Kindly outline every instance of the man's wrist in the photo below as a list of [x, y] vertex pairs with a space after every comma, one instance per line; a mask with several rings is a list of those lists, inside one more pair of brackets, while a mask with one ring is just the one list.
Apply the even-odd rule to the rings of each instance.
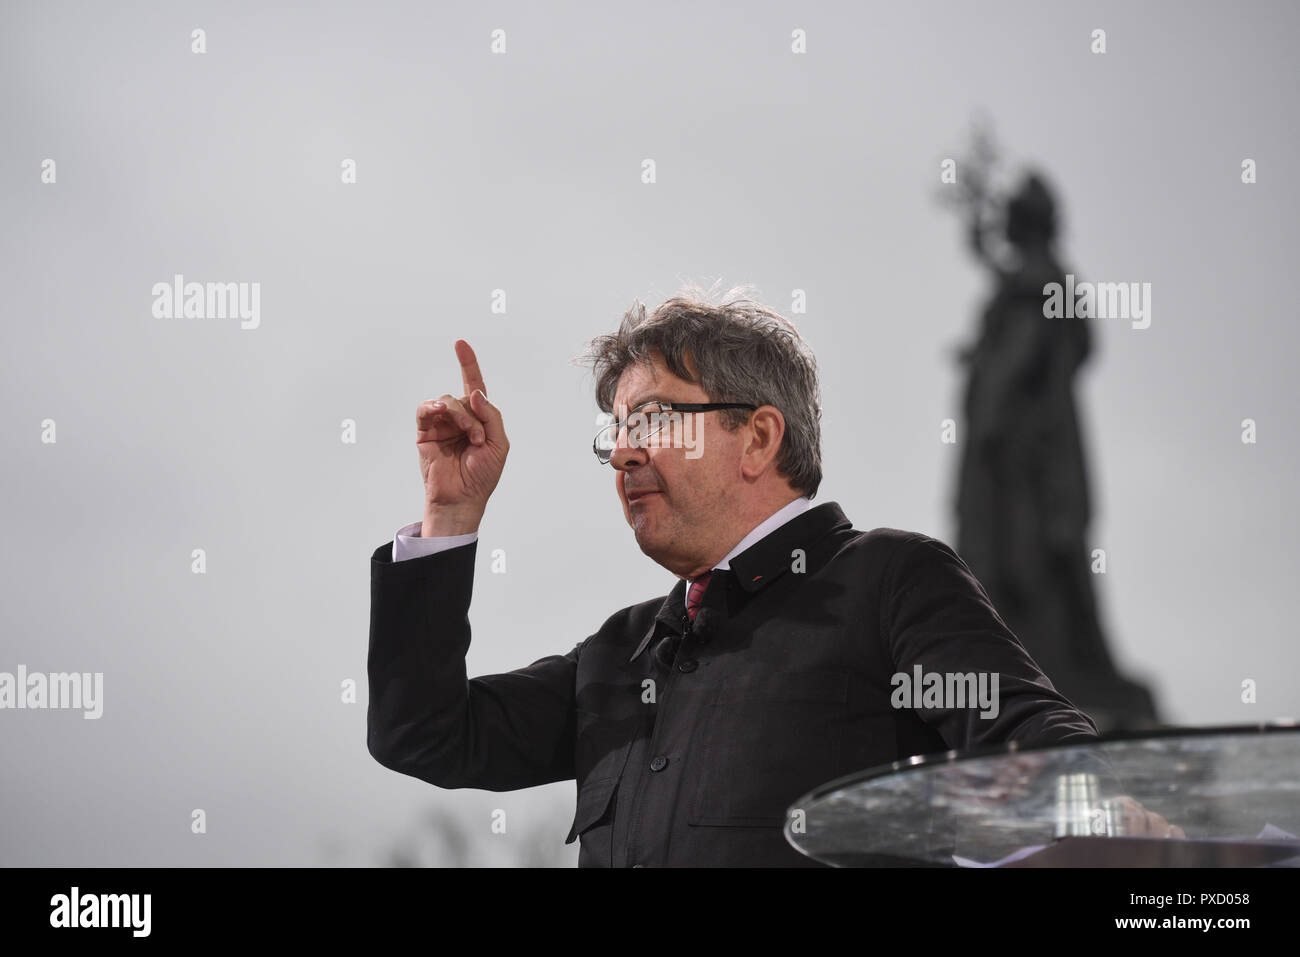
[[424, 538], [455, 536], [478, 532], [483, 512], [472, 510], [426, 509], [421, 526], [420, 536]]

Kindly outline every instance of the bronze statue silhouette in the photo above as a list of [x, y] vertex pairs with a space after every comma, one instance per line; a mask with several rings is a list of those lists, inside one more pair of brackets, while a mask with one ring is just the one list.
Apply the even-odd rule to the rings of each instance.
[[962, 188], [972, 250], [994, 276], [995, 288], [982, 313], [978, 338], [957, 355], [968, 375], [964, 397], [964, 435], [956, 501], [958, 523], [957, 550], [986, 589], [996, 609], [1058, 689], [1092, 717], [1101, 731], [1155, 727], [1158, 721], [1150, 691], [1120, 675], [1109, 652], [1100, 623], [1093, 588], [1092, 557], [1087, 538], [1091, 501], [1083, 442], [1073, 391], [1073, 379], [1094, 348], [1090, 320], [1044, 317], [1045, 283], [1065, 283], [1065, 271], [1056, 258], [1057, 211], [1053, 194], [1042, 174], [1028, 173], [1010, 198], [998, 203], [1008, 258], [1000, 259], [988, 250], [988, 142], [977, 140], [977, 154]]

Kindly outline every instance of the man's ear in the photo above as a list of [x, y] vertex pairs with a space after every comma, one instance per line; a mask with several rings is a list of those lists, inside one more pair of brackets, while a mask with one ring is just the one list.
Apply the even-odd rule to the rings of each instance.
[[785, 429], [784, 416], [775, 406], [763, 405], [751, 413], [748, 424], [742, 428], [748, 429], [749, 435], [742, 462], [742, 472], [748, 478], [756, 478], [775, 463], [779, 452]]

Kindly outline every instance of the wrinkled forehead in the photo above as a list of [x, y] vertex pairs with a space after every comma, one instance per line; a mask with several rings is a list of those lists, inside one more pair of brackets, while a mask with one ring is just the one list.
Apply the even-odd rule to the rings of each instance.
[[[700, 394], [696, 388], [697, 384], [680, 378], [670, 371], [661, 353], [655, 349], [650, 360], [643, 359], [628, 366], [621, 375], [614, 396], [615, 412], [621, 407], [627, 408], [634, 407], [651, 398], [671, 398], [660, 393], [671, 390], [679, 400], [686, 394], [697, 398]], [[687, 352], [683, 360], [692, 376], [696, 374], [695, 366]]]
[[644, 361], [635, 363], [626, 368], [620, 377], [614, 399], [615, 407], [629, 407], [653, 396], [656, 391], [668, 381], [670, 375], [656, 354], [654, 365]]

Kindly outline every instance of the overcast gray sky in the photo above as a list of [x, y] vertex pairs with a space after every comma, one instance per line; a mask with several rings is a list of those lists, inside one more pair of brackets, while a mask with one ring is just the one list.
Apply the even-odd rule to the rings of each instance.
[[[970, 335], [988, 282], [965, 253], [957, 220], [935, 202], [940, 161], [963, 151], [972, 114], [988, 112], [1012, 173], [1029, 163], [1045, 169], [1063, 194], [1063, 259], [1086, 278], [1152, 283], [1151, 328], [1096, 320], [1098, 353], [1078, 386], [1099, 509], [1091, 538], [1109, 554], [1099, 600], [1122, 666], [1152, 684], [1170, 721], [1243, 723], [1300, 713], [1300, 647], [1293, 630], [1297, 568], [1296, 309], [1289, 283], [1297, 257], [1296, 5], [1289, 3], [772, 3], [218, 4], [6, 2], [0, 9], [0, 242], [4, 563], [0, 670], [104, 672], [103, 718], [53, 711], [0, 711], [0, 862], [69, 865], [382, 863], [436, 807], [464, 823], [473, 863], [518, 861], [518, 846], [488, 833], [492, 808], [572, 863], [573, 782], [508, 794], [439, 791], [379, 767], [364, 748], [370, 552], [421, 513], [412, 416], [419, 400], [461, 388], [452, 341], [469, 339], [511, 436], [511, 455], [480, 532], [470, 673], [505, 671], [574, 646], [619, 607], [664, 593], [675, 579], [640, 553], [590, 444], [596, 413], [588, 374], [567, 361], [639, 298], [654, 306], [688, 280], [754, 284], [765, 302], [794, 319], [821, 361], [826, 478], [816, 502], [838, 501], [859, 529], [893, 525], [952, 540], [956, 448], [939, 443], [941, 420], [959, 415], [959, 378], [944, 349]], [[260, 283], [260, 321], [154, 317], [152, 287], [178, 274], [197, 282]], [[1259, 680], [1258, 704], [1239, 702], [1244, 678]], [[1242, 419], [1258, 422], [1257, 444], [1241, 443]], [[192, 809], [206, 810], [207, 834], [191, 834]], [[1240, 182], [1244, 158], [1257, 161], [1258, 183]], [[807, 293], [807, 314], [790, 315], [794, 289]], [[356, 704], [339, 700], [346, 678], [360, 686]], [[1088, 51], [1096, 28], [1106, 30], [1107, 53]], [[488, 569], [495, 548], [508, 556], [505, 575]], [[206, 574], [190, 571], [195, 548], [206, 550]], [[356, 443], [341, 442], [342, 420], [356, 421]], [[657, 182], [641, 183], [643, 160], [654, 159]], [[492, 313], [494, 289], [506, 290], [506, 313]]]

